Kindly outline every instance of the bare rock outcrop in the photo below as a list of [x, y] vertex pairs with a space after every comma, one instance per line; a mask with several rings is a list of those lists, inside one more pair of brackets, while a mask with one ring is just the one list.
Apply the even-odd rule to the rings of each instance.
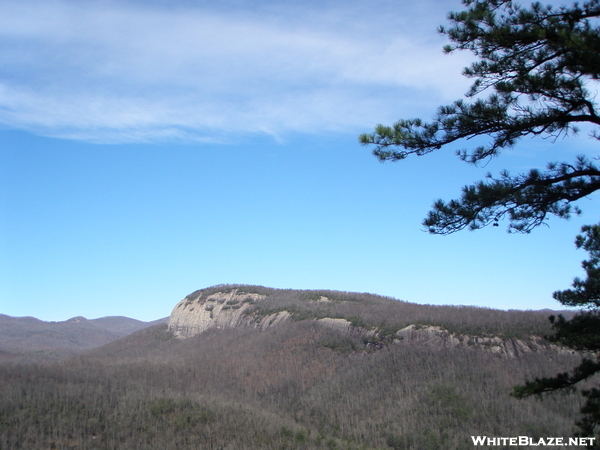
[[[465, 348], [480, 349], [494, 353], [501, 357], [512, 358], [528, 353], [551, 350], [559, 353], [568, 351], [555, 345], [551, 345], [540, 337], [532, 335], [521, 339], [496, 336], [476, 336], [451, 332], [439, 326], [412, 324], [397, 331], [375, 327], [371, 325], [357, 326], [347, 319], [338, 317], [319, 317], [316, 312], [314, 318], [299, 319], [296, 315], [293, 320], [313, 320], [320, 325], [355, 338], [362, 338], [367, 350], [380, 349], [390, 344], [409, 344], [441, 349], [448, 348]], [[267, 295], [251, 292], [246, 292], [237, 287], [221, 291], [197, 291], [185, 298], [176, 305], [171, 314], [168, 325], [169, 330], [178, 338], [192, 337], [212, 328], [254, 327], [262, 331], [292, 319], [292, 314], [281, 306], [273, 308], [273, 304], [261, 309], [255, 306], [266, 299]], [[332, 302], [327, 297], [323, 296], [316, 300], [309, 300], [310, 303], [320, 304]]]
[[543, 343], [541, 338], [537, 336], [531, 336], [526, 340], [510, 338], [504, 338], [496, 336], [488, 337], [462, 335], [452, 333], [438, 326], [425, 326], [411, 325], [399, 330], [396, 334], [397, 338], [404, 342], [412, 342], [427, 346], [438, 348], [468, 347], [473, 348], [482, 348], [504, 357], [517, 357], [525, 353], [544, 350], [554, 346], [558, 351], [558, 347]]
[[238, 289], [234, 289], [228, 292], [217, 292], [204, 297], [200, 292], [197, 297], [189, 296], [182, 300], [174, 307], [169, 320], [168, 329], [177, 337], [184, 338], [193, 336], [211, 328], [229, 328], [253, 326], [263, 330], [288, 319], [290, 314], [284, 311], [264, 316], [250, 315], [248, 309], [258, 302], [264, 299], [264, 295], [242, 292]]
[[350, 333], [353, 328], [351, 324], [348, 320], [340, 318], [328, 318], [324, 318], [318, 319], [319, 323], [329, 328], [339, 331], [343, 333]]

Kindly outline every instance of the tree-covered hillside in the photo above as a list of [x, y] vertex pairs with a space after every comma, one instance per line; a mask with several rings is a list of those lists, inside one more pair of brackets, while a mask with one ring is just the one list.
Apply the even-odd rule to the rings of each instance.
[[507, 358], [484, 346], [464, 345], [453, 347], [433, 346], [417, 341], [390, 339], [377, 346], [368, 345], [360, 332], [344, 332], [318, 322], [314, 317], [346, 317], [366, 328], [393, 329], [415, 323], [447, 326], [467, 332], [491, 335], [500, 330], [507, 336], [524, 336], [528, 331], [543, 329], [545, 314], [530, 312], [506, 312], [474, 308], [421, 306], [372, 295], [324, 291], [294, 291], [245, 286], [219, 286], [203, 294], [236, 288], [268, 295], [255, 306], [267, 310], [282, 308], [294, 311], [295, 319], [260, 332], [257, 328], [212, 329], [188, 339], [177, 339], [162, 325], [149, 328], [80, 356], [46, 365], [1, 365], [0, 373], [0, 448], [13, 449], [260, 449], [471, 449], [471, 435], [506, 436], [572, 436], [573, 411], [579, 408], [578, 396], [562, 396], [539, 402], [533, 399], [519, 400], [509, 396], [513, 386], [525, 379], [569, 366], [580, 359], [578, 355], [542, 347]]
[[[371, 329], [385, 330], [393, 332], [412, 324], [440, 326], [454, 333], [482, 336], [486, 335], [501, 336], [507, 338], [519, 338], [535, 335], [543, 336], [552, 330], [548, 319], [550, 312], [510, 310], [504, 311], [478, 307], [445, 305], [441, 306], [416, 304], [367, 293], [359, 293], [324, 290], [306, 290], [276, 289], [259, 286], [233, 285], [219, 285], [196, 291], [187, 296], [186, 300], [205, 298], [217, 292], [227, 292], [237, 289], [239, 294], [252, 293], [263, 295], [265, 299], [254, 304], [248, 312], [265, 315], [285, 310], [292, 314], [292, 320], [318, 319], [326, 317], [346, 319], [356, 325]], [[568, 316], [569, 312], [562, 312]]]

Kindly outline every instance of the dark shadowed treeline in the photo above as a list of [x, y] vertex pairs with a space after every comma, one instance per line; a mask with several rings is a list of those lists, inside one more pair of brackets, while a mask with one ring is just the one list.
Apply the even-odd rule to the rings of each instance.
[[[0, 449], [179, 449], [242, 449], [349, 449], [473, 449], [471, 435], [506, 436], [573, 436], [574, 411], [579, 409], [578, 396], [550, 397], [541, 402], [534, 399], [518, 400], [510, 396], [513, 386], [530, 377], [552, 374], [572, 366], [579, 356], [549, 348], [507, 359], [483, 347], [438, 348], [407, 341], [390, 341], [379, 347], [366, 345], [360, 333], [345, 333], [297, 316], [297, 320], [261, 331], [254, 328], [213, 329], [189, 339], [174, 339], [164, 325], [146, 329], [78, 357], [43, 365], [0, 365]], [[404, 317], [392, 313], [386, 299], [370, 304], [371, 312], [359, 317], [363, 304], [360, 295], [345, 301], [346, 293], [318, 292], [332, 301], [326, 302], [295, 301], [297, 311], [306, 311], [309, 305], [358, 317], [366, 323], [383, 320], [378, 314], [386, 313], [386, 323], [392, 327], [426, 314], [418, 311], [418, 305], [397, 303]], [[478, 312], [511, 335], [510, 317], [519, 329], [538, 326], [536, 321], [514, 315], [488, 310], [457, 308], [441, 319], [461, 326], [457, 318], [460, 312], [467, 312], [464, 327], [473, 327]]]

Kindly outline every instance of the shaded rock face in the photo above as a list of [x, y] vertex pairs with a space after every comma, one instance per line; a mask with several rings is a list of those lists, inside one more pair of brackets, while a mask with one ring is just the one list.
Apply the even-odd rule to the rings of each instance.
[[186, 297], [175, 306], [169, 319], [168, 328], [176, 337], [185, 338], [199, 334], [210, 328], [233, 328], [243, 326], [252, 326], [263, 330], [288, 319], [290, 314], [285, 311], [264, 316], [259, 316], [248, 314], [248, 309], [257, 302], [263, 300], [266, 296], [253, 293], [240, 292], [239, 289], [234, 289], [229, 292], [219, 292], [203, 297], [201, 293], [195, 298]]

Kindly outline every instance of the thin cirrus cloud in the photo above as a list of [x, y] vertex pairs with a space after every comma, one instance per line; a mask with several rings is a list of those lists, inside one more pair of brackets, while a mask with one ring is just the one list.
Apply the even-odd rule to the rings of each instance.
[[424, 23], [417, 11], [414, 22], [406, 15], [397, 27], [388, 7], [367, 15], [360, 4], [334, 2], [318, 9], [280, 6], [256, 11], [234, 7], [217, 9], [191, 4], [175, 8], [153, 3], [114, 2], [7, 0], [0, 7], [0, 53], [4, 62], [0, 70], [0, 123], [7, 127], [23, 129], [46, 135], [100, 142], [137, 142], [178, 139], [221, 142], [238, 133], [257, 133], [278, 136], [291, 132], [342, 131], [395, 119], [400, 114], [417, 114], [425, 101], [429, 106], [459, 96], [467, 87], [459, 72], [466, 64], [466, 56], [445, 57], [441, 52], [441, 39], [435, 37], [436, 16]]

